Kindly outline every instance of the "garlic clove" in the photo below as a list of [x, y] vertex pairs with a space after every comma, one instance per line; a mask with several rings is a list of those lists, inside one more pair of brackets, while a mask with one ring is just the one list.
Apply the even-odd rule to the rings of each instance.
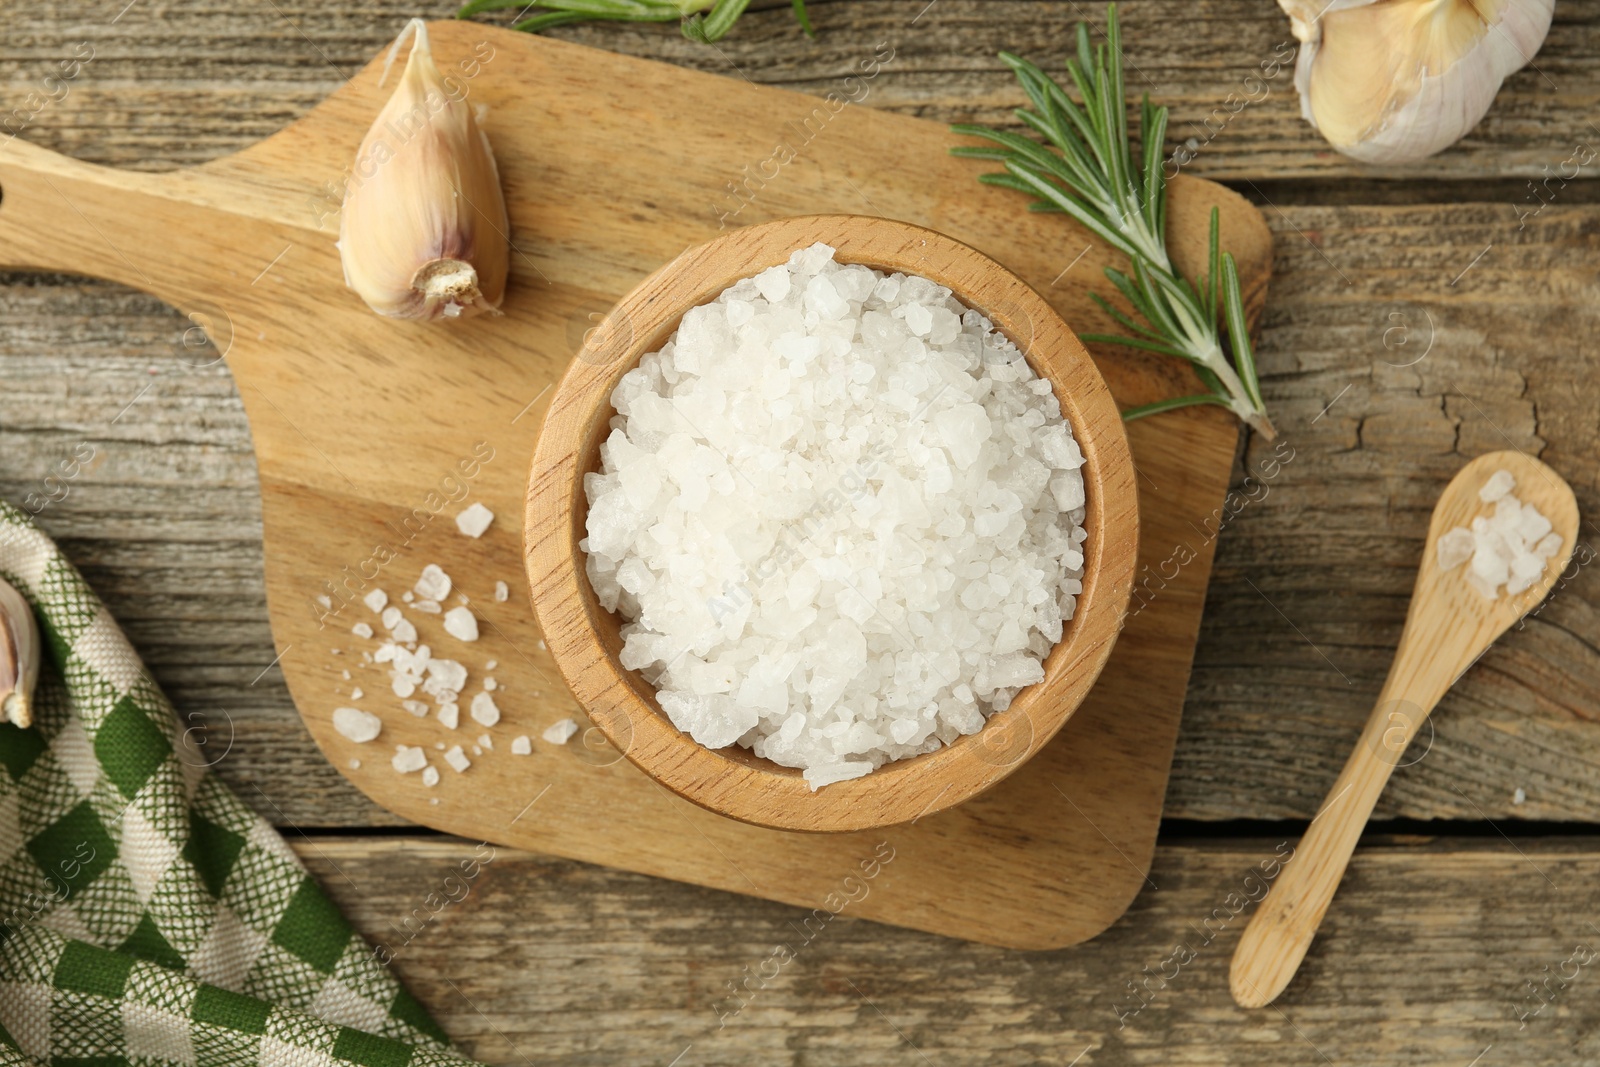
[[40, 638], [36, 620], [29, 604], [22, 594], [4, 580], [0, 578], [0, 720], [25, 728], [32, 725], [32, 702], [39, 671]]
[[391, 65], [408, 38], [415, 38], [398, 86], [360, 145], [342, 206], [339, 245], [346, 281], [375, 312], [393, 318], [430, 320], [497, 311], [503, 299], [509, 264], [509, 222], [493, 153], [459, 82], [445, 79], [434, 61], [425, 23], [414, 18], [396, 40], [389, 57]]
[[1415, 162], [1450, 146], [1476, 126], [1490, 106], [1505, 77], [1524, 66], [1537, 51], [1548, 31], [1554, 0], [1304, 0], [1279, 0], [1301, 45], [1295, 79], [1303, 114], [1338, 151], [1364, 162], [1386, 164]]

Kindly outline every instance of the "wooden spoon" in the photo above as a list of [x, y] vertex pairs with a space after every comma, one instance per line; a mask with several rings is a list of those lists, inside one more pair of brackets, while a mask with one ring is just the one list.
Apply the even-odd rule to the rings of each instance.
[[[1303, 839], [1244, 933], [1232, 959], [1230, 982], [1233, 998], [1243, 1007], [1262, 1007], [1277, 997], [1293, 978], [1330, 903], [1362, 831], [1386, 783], [1418, 728], [1451, 685], [1513, 624], [1543, 599], [1566, 568], [1576, 541], [1579, 511], [1568, 483], [1541, 461], [1517, 452], [1503, 451], [1482, 455], [1465, 466], [1446, 489], [1434, 511], [1409, 612], [1391, 670], [1359, 742]], [[1439, 566], [1436, 543], [1444, 533], [1494, 509], [1480, 500], [1478, 491], [1497, 470], [1508, 470], [1515, 479], [1514, 495], [1546, 516], [1564, 542], [1537, 583], [1522, 593], [1490, 600], [1468, 584], [1470, 562], [1446, 571]]]

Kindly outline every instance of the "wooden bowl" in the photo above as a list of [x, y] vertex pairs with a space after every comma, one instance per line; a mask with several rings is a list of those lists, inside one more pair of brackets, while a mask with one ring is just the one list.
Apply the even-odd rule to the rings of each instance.
[[[790, 218], [735, 230], [679, 255], [627, 294], [590, 336], [558, 385], [536, 447], [527, 497], [525, 559], [534, 608], [553, 658], [576, 698], [614, 746], [659, 783], [712, 812], [777, 829], [822, 832], [850, 831], [910, 821], [965, 801], [1007, 776], [1051, 739], [1078, 707], [1110, 654], [1130, 595], [1139, 536], [1135, 473], [1119, 413], [1101, 376], [1071, 329], [1035, 290], [983, 254], [935, 231], [879, 218], [834, 215]], [[609, 398], [622, 375], [665, 342], [687, 310], [819, 240], [835, 247], [837, 261], [921, 275], [948, 287], [963, 304], [979, 310], [1019, 346], [1038, 375], [1049, 379], [1083, 453], [1087, 501], [1085, 575], [1073, 618], [1045, 662], [1046, 679], [1019, 692], [1009, 709], [992, 717], [983, 729], [935, 752], [888, 764], [871, 774], [811, 791], [800, 771], [775, 764], [737, 746], [711, 751], [677, 730], [659, 708], [652, 685], [619, 663], [621, 620], [600, 606], [587, 578], [579, 542], [585, 535], [584, 473], [599, 469], [599, 449], [614, 411]]]

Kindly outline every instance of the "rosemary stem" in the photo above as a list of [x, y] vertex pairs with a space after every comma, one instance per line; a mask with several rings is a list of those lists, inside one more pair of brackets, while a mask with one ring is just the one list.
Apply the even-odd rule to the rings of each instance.
[[1275, 439], [1276, 431], [1265, 411], [1257, 406], [1220, 346], [1213, 344], [1205, 351], [1194, 353], [1196, 361], [1216, 376], [1227, 392], [1230, 400], [1230, 407], [1239, 418], [1258, 431], [1269, 441]]

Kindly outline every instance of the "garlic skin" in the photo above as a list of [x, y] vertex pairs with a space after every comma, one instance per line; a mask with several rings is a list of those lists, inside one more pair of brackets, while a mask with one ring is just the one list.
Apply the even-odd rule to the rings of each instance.
[[39, 674], [40, 636], [31, 607], [19, 591], [0, 577], [0, 720], [25, 728], [32, 725], [32, 701]]
[[509, 222], [493, 152], [458, 81], [445, 79], [434, 61], [425, 24], [414, 18], [397, 38], [388, 58], [391, 65], [408, 37], [415, 38], [399, 84], [361, 143], [343, 201], [339, 244], [346, 283], [378, 314], [396, 319], [431, 320], [497, 311], [504, 297], [509, 261]]
[[1301, 45], [1294, 74], [1303, 116], [1341, 153], [1370, 164], [1413, 163], [1441, 151], [1466, 135], [1485, 115], [1505, 78], [1531, 61], [1550, 28], [1553, 0], [1279, 0]]

